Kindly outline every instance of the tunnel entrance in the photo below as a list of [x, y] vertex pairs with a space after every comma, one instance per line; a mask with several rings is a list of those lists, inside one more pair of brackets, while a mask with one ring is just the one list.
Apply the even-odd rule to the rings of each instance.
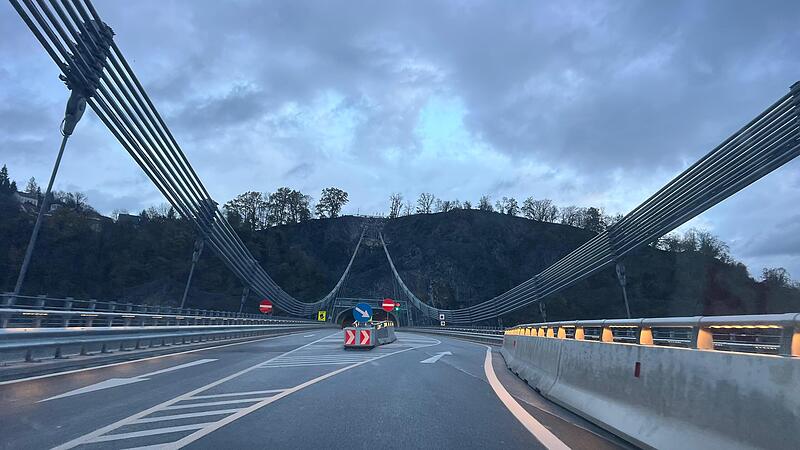
[[[342, 328], [350, 326], [354, 323], [353, 314], [353, 308], [348, 308], [341, 311], [336, 317], [336, 323]], [[373, 321], [380, 321], [391, 320], [395, 327], [399, 326], [399, 322], [397, 316], [392, 312], [387, 312], [379, 308], [377, 309], [373, 309]]]

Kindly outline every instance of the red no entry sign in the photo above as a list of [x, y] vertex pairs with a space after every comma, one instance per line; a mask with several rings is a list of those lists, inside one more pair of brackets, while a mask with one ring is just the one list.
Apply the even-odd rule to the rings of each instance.
[[259, 307], [260, 312], [266, 314], [270, 314], [273, 310], [273, 306], [272, 302], [266, 299], [265, 299], [260, 302]]
[[395, 301], [389, 298], [385, 298], [382, 303], [382, 309], [386, 311], [386, 312], [390, 312], [394, 310], [395, 306]]

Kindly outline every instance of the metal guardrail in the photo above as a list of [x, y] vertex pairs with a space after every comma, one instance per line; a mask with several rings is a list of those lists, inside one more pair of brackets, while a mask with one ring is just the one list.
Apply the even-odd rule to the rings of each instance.
[[504, 330], [506, 335], [517, 335], [564, 339], [587, 340], [657, 346], [680, 347], [704, 350], [728, 351], [800, 357], [800, 313], [781, 314], [683, 317], [633, 319], [587, 320], [524, 324]]
[[19, 355], [16, 360], [32, 362], [40, 358], [48, 358], [61, 359], [71, 354], [78, 355], [101, 354], [110, 353], [115, 349], [120, 351], [133, 350], [210, 341], [236, 339], [284, 332], [299, 331], [326, 327], [323, 323], [290, 324], [247, 325], [228, 326], [224, 325], [200, 326], [114, 327], [39, 328], [35, 329], [9, 328], [0, 330], [0, 353], [13, 356], [8, 361], [15, 361], [13, 354]]
[[34, 328], [43, 327], [96, 326], [119, 326], [214, 325], [289, 323], [312, 323], [313, 321], [303, 319], [268, 316], [261, 314], [247, 314], [232, 312], [173, 307], [169, 306], [97, 301], [93, 299], [52, 298], [45, 295], [33, 296], [15, 296], [11, 293], [5, 293], [0, 296], [0, 328], [19, 327]]
[[444, 335], [453, 337], [499, 345], [503, 343], [504, 330], [500, 329], [455, 328], [444, 327], [411, 327], [400, 329], [404, 331]]

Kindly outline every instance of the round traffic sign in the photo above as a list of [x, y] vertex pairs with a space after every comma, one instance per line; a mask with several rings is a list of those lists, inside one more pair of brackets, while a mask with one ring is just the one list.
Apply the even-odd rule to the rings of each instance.
[[272, 312], [273, 310], [273, 305], [271, 301], [266, 299], [265, 299], [260, 302], [259, 306], [259, 310], [261, 313], [268, 314]]
[[395, 309], [396, 305], [395, 301], [389, 298], [385, 298], [382, 303], [382, 309], [387, 312], [391, 312]]
[[371, 319], [372, 315], [372, 309], [370, 305], [366, 303], [358, 303], [353, 310], [353, 317], [356, 322], [367, 322]]

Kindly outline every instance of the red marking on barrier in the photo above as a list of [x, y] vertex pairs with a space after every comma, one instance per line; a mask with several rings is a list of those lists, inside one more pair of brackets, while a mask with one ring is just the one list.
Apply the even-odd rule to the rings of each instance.
[[371, 334], [370, 330], [361, 330], [361, 338], [359, 344], [360, 345], [369, 345], [370, 339], [370, 334]]
[[356, 331], [354, 330], [345, 330], [345, 345], [351, 345], [355, 344], [356, 340]]
[[638, 378], [640, 377], [641, 363], [637, 361], [636, 363], [635, 361], [634, 376], [634, 377]]

